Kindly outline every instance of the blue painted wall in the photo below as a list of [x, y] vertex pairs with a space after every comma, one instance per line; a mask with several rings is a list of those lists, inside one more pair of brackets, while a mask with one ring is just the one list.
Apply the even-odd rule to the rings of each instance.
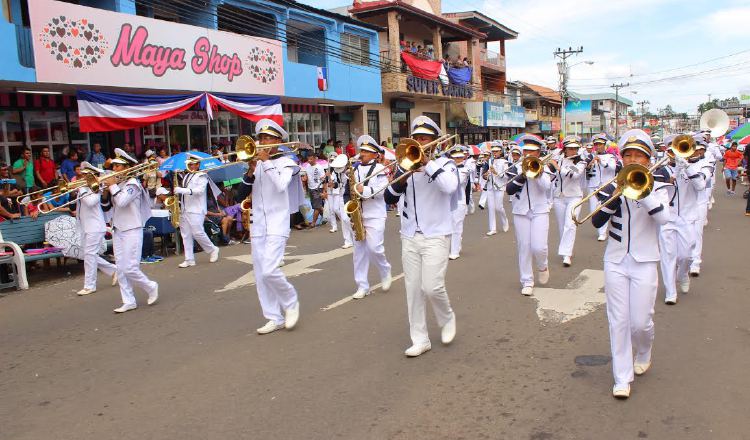
[[[295, 9], [287, 9], [282, 5], [261, 0], [209, 0], [207, 7], [200, 13], [192, 11], [184, 17], [186, 24], [217, 29], [216, 11], [219, 4], [228, 4], [276, 16], [279, 38], [285, 40], [288, 20], [292, 20], [323, 28], [308, 35], [321, 42], [321, 51], [301, 50], [298, 55], [298, 62], [290, 62], [287, 56], [286, 43], [282, 40], [286, 97], [365, 103], [380, 103], [382, 99], [380, 70], [377, 66], [379, 50], [378, 35], [376, 31], [354, 25], [329, 17]], [[0, 71], [0, 80], [30, 82], [36, 82], [34, 69], [22, 66], [19, 60], [19, 52], [27, 54], [29, 42], [22, 42], [20, 50], [16, 36], [17, 32], [15, 23], [22, 24], [20, 13], [14, 14], [11, 23], [0, 21]], [[369, 39], [372, 65], [366, 66], [347, 64], [340, 59], [340, 34], [346, 32]], [[135, 0], [82, 0], [80, 4], [135, 15]], [[317, 83], [317, 66], [328, 67], [328, 91], [319, 91]], [[20, 0], [11, 0], [13, 11], [20, 11]]]

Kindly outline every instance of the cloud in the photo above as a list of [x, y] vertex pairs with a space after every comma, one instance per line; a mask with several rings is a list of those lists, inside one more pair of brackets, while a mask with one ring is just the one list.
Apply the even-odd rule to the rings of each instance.
[[750, 6], [722, 9], [712, 13], [704, 20], [705, 28], [712, 30], [709, 32], [711, 39], [726, 40], [734, 38], [746, 38], [747, 24], [750, 19]]

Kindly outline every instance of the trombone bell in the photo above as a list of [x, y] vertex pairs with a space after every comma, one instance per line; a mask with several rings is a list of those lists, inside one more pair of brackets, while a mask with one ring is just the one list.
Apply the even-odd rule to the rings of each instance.
[[639, 200], [649, 195], [654, 187], [654, 180], [652, 172], [646, 167], [639, 164], [631, 164], [624, 167], [617, 175], [617, 186], [622, 189], [622, 195], [627, 198], [633, 200]]
[[692, 156], [695, 151], [696, 147], [696, 142], [691, 136], [684, 134], [675, 137], [672, 142], [671, 150], [678, 156], [686, 159]]
[[395, 154], [400, 167], [406, 171], [418, 168], [423, 160], [424, 156], [424, 153], [420, 144], [415, 140], [411, 138], [406, 138], [401, 140], [397, 146]]

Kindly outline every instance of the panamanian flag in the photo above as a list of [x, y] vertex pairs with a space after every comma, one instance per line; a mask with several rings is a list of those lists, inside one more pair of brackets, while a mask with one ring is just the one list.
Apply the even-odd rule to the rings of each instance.
[[317, 67], [317, 75], [318, 87], [320, 91], [326, 91], [328, 88], [328, 80], [327, 67]]

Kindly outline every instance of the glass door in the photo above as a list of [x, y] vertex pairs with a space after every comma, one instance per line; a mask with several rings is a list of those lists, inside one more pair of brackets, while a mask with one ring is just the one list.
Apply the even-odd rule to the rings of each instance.
[[172, 154], [183, 151], [187, 151], [189, 149], [188, 138], [188, 125], [184, 124], [180, 124], [176, 125], [169, 125], [169, 144]]
[[190, 142], [189, 146], [191, 150], [196, 150], [204, 152], [208, 151], [208, 134], [206, 125], [194, 125], [190, 124], [189, 127], [190, 138]]

